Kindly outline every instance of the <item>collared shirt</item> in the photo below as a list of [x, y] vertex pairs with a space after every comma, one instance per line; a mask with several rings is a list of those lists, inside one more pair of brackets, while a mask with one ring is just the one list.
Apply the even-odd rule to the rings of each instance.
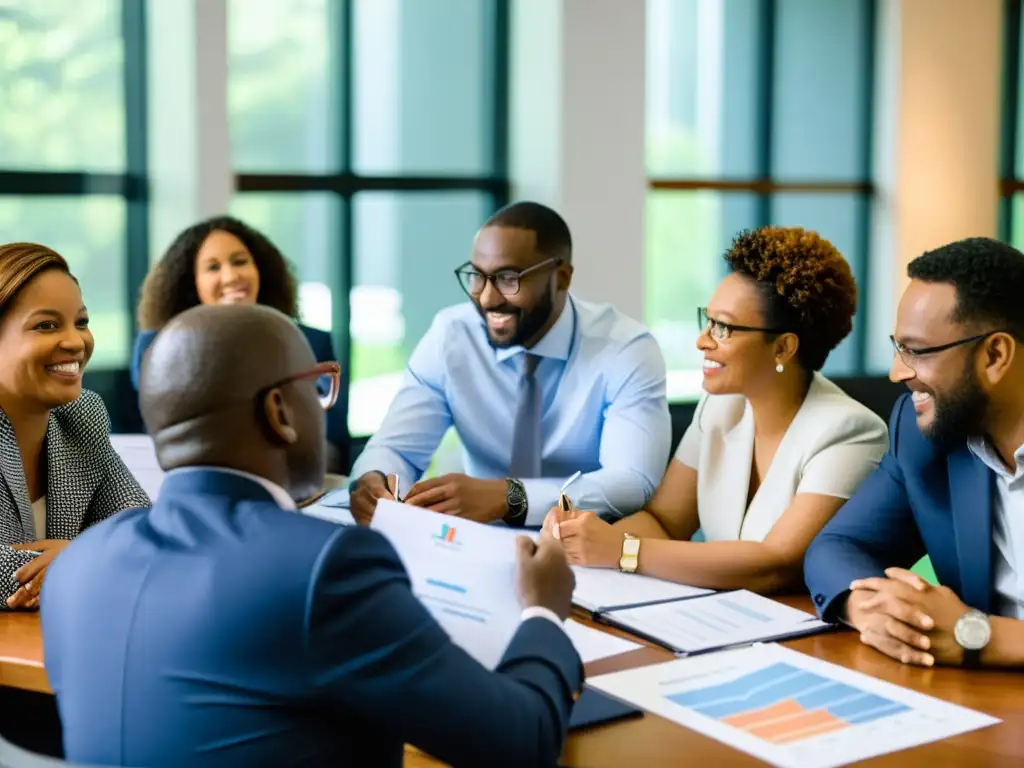
[[986, 438], [968, 440], [969, 449], [996, 475], [996, 491], [993, 498], [992, 525], [994, 544], [994, 557], [993, 568], [994, 584], [998, 597], [998, 615], [1024, 620], [1024, 445], [1015, 452], [1016, 473], [1011, 473]]
[[278, 506], [286, 510], [296, 510], [297, 506], [295, 502], [284, 488], [265, 478], [249, 473], [231, 468], [215, 466], [189, 466], [168, 471], [167, 476], [195, 471], [220, 472], [242, 477], [260, 485], [267, 491]]
[[[550, 331], [529, 352], [542, 358], [534, 371], [542, 393], [541, 441], [542, 447], [541, 478], [521, 478], [528, 496], [527, 526], [540, 525], [549, 509], [556, 504], [562, 483], [577, 471], [584, 473], [567, 491], [576, 508], [621, 516], [642, 508], [662, 478], [668, 462], [671, 437], [664, 358], [655, 339], [644, 326], [608, 305], [597, 305], [571, 298]], [[372, 470], [399, 474], [402, 489], [409, 489], [423, 474], [447, 429], [453, 425], [461, 441], [465, 472], [476, 478], [506, 478], [510, 467], [518, 382], [522, 374], [525, 350], [520, 346], [495, 350], [489, 343], [483, 318], [469, 302], [441, 311], [411, 356], [404, 382], [379, 431], [371, 439], [351, 471], [355, 479]]]

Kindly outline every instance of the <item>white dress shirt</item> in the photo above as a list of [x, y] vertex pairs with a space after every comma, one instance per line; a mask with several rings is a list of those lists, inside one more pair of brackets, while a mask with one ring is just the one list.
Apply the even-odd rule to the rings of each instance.
[[992, 515], [992, 526], [994, 545], [993, 573], [995, 589], [998, 597], [997, 608], [999, 615], [1024, 620], [1024, 532], [1024, 445], [1015, 452], [1016, 471], [1012, 474], [986, 439], [971, 439], [968, 443], [970, 449], [996, 476]]
[[46, 539], [46, 496], [44, 495], [32, 503], [32, 507], [35, 529], [35, 540], [42, 540]]

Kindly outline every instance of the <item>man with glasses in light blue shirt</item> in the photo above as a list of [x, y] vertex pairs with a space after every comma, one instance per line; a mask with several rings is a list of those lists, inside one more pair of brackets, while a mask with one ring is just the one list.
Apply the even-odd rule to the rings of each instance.
[[[371, 439], [352, 469], [351, 510], [358, 523], [369, 523], [378, 499], [393, 497], [395, 476], [407, 503], [481, 522], [503, 521], [510, 526], [540, 526], [547, 512], [557, 503], [564, 479], [581, 471], [568, 493], [574, 504], [614, 519], [641, 509], [659, 483], [668, 462], [671, 434], [664, 359], [656, 340], [644, 326], [609, 306], [583, 302], [568, 293], [573, 273], [571, 235], [565, 222], [555, 211], [534, 202], [518, 202], [501, 209], [488, 220], [475, 237], [471, 260], [455, 272], [471, 302], [442, 310], [411, 356], [403, 385], [378, 432]], [[447, 429], [453, 425], [460, 439], [466, 473], [420, 480]]]

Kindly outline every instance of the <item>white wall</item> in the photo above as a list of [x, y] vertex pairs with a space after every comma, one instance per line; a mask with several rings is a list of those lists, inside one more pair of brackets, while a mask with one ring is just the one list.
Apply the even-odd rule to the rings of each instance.
[[574, 237], [574, 293], [589, 300], [615, 303], [621, 310], [637, 318], [643, 318], [643, 260], [646, 175], [644, 155], [645, 39], [645, 3], [637, 0], [514, 0], [512, 20], [510, 162], [514, 199], [532, 199], [556, 208], [566, 219]]

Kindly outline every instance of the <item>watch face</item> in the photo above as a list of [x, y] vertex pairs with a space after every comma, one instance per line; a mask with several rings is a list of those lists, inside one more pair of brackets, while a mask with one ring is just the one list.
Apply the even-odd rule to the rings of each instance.
[[955, 627], [955, 638], [958, 644], [968, 650], [979, 650], [985, 647], [989, 641], [991, 630], [987, 618], [982, 614], [972, 614], [965, 615], [959, 619]]
[[624, 555], [633, 556], [638, 554], [640, 543], [638, 539], [625, 539], [622, 550]]

